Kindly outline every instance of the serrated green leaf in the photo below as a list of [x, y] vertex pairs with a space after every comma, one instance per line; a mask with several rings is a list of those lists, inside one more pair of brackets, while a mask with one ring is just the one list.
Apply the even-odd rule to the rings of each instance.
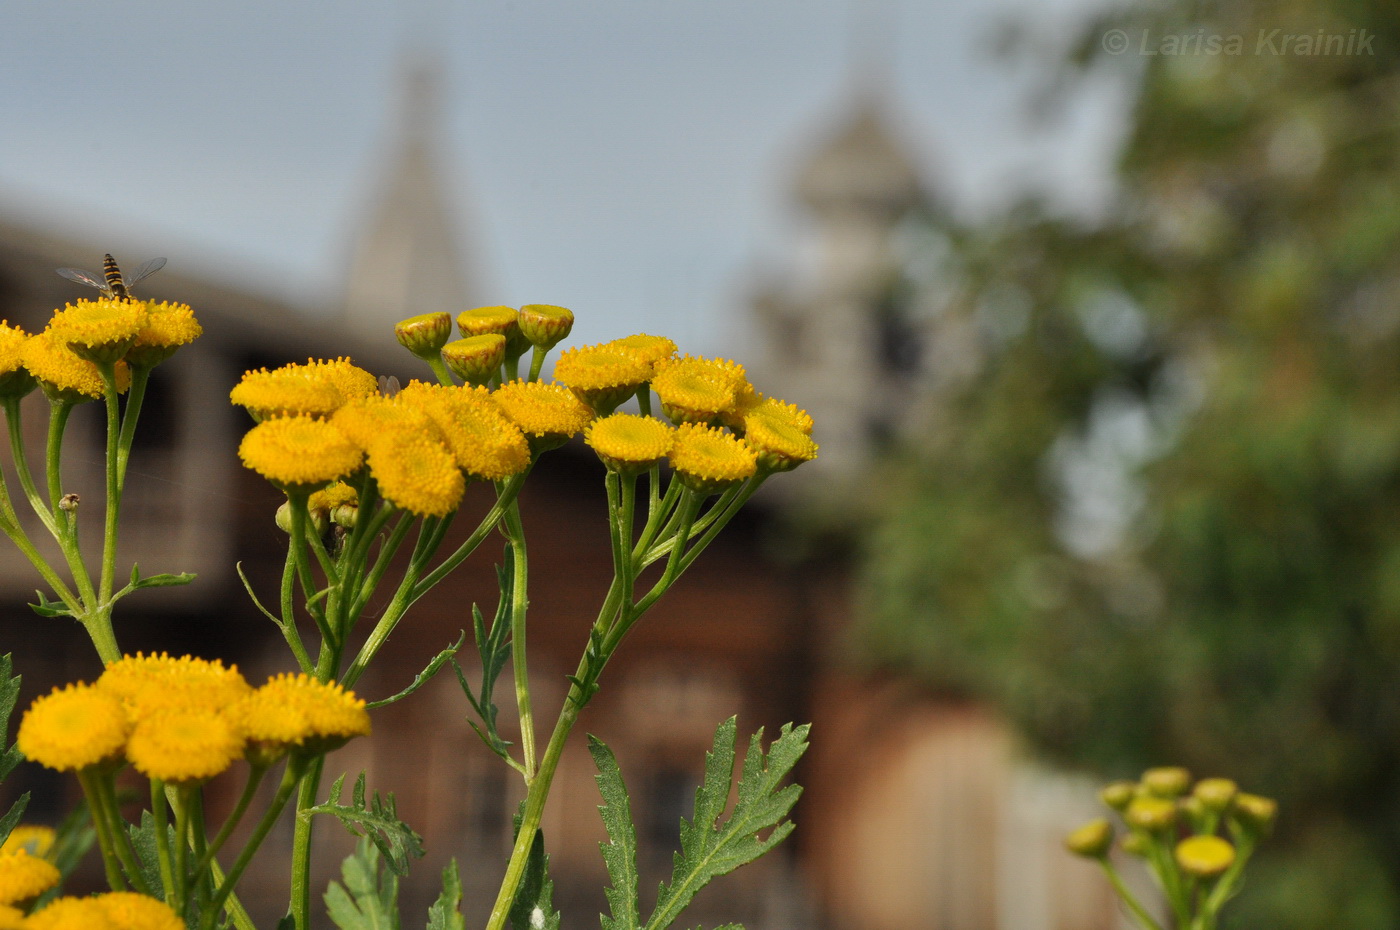
[[[143, 809], [139, 826], [135, 824], [128, 824], [127, 828], [136, 856], [142, 879], [147, 887], [154, 889], [162, 887], [156, 843], [156, 822], [151, 812]], [[173, 824], [167, 824], [166, 828], [168, 841], [172, 848], [176, 843]]]
[[316, 814], [324, 814], [336, 817], [352, 834], [368, 839], [385, 859], [390, 870], [399, 876], [407, 874], [410, 857], [419, 858], [424, 854], [421, 836], [396, 816], [396, 799], [391, 792], [383, 800], [376, 791], [366, 804], [365, 772], [361, 772], [352, 790], [352, 804], [346, 805], [340, 803], [345, 774], [341, 775], [333, 784], [326, 803], [305, 809], [299, 816], [306, 818]]
[[464, 930], [464, 920], [460, 912], [462, 890], [457, 863], [454, 857], [443, 870], [441, 893], [429, 910], [427, 930]]
[[514, 766], [520, 768], [508, 751], [512, 743], [499, 735], [497, 722], [498, 708], [493, 699], [494, 688], [510, 656], [510, 620], [513, 594], [512, 575], [515, 555], [508, 545], [496, 570], [499, 592], [497, 608], [491, 624], [487, 626], [478, 606], [474, 603], [472, 607], [474, 637], [482, 668], [480, 685], [474, 694], [458, 662], [452, 663], [460, 685], [469, 703], [481, 721], [480, 727], [475, 721], [468, 721], [473, 729], [491, 751]]
[[4, 842], [19, 823], [30, 799], [30, 792], [25, 792], [13, 803], [9, 811], [0, 818], [0, 845]]
[[[646, 930], [665, 930], [708, 882], [762, 856], [785, 838], [795, 826], [786, 817], [802, 792], [798, 785], [779, 786], [807, 748], [808, 725], [785, 725], [767, 753], [763, 753], [761, 729], [751, 737], [733, 809], [726, 820], [720, 821], [729, 798], [735, 751], [736, 720], [732, 717], [717, 728], [712, 751], [707, 753], [705, 779], [696, 796], [694, 819], [681, 824], [681, 852], [676, 855], [671, 882], [661, 884], [655, 909], [646, 924]], [[771, 831], [763, 839], [758, 835], [765, 830]]]
[[[552, 902], [553, 881], [548, 877], [549, 856], [544, 852], [544, 830], [537, 830], [526, 863], [526, 869], [509, 912], [509, 917], [513, 930], [560, 930], [561, 914], [554, 910]], [[515, 828], [518, 836], [521, 817], [517, 814]]]
[[8, 723], [18, 698], [21, 684], [21, 676], [13, 675], [12, 655], [7, 653], [0, 657], [0, 734], [4, 735], [0, 742], [0, 748], [4, 748], [0, 755], [0, 782], [6, 777], [23, 758], [17, 747], [9, 744], [9, 736]]
[[639, 904], [639, 879], [637, 865], [637, 837], [630, 809], [630, 800], [615, 757], [607, 745], [590, 734], [588, 738], [590, 751], [598, 771], [596, 778], [604, 803], [598, 807], [611, 842], [599, 844], [612, 885], [604, 891], [613, 916], [600, 915], [603, 930], [636, 930], [640, 927]]
[[341, 872], [343, 884], [331, 881], [323, 898], [331, 920], [342, 930], [395, 930], [399, 927], [398, 910], [398, 878], [392, 871], [386, 873], [382, 869], [379, 851], [369, 838], [362, 837], [357, 844], [355, 851], [342, 862]]
[[370, 702], [366, 705], [367, 709], [374, 709], [389, 705], [411, 695], [432, 679], [437, 672], [450, 660], [454, 657], [465, 641], [465, 631], [461, 631], [457, 641], [436, 655], [422, 671], [416, 675], [412, 682], [404, 689], [396, 694], [381, 700]]

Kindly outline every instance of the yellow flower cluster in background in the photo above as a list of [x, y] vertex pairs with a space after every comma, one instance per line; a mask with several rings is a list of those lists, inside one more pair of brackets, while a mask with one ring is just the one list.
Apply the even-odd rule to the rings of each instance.
[[17, 744], [23, 755], [54, 770], [78, 770], [129, 763], [150, 778], [173, 783], [199, 783], [218, 774], [243, 757], [249, 741], [255, 742], [262, 765], [294, 748], [319, 755], [354, 737], [368, 734], [371, 725], [363, 702], [341, 687], [324, 685], [306, 676], [277, 676], [259, 689], [252, 688], [235, 667], [190, 656], [138, 655], [112, 662], [94, 684], [74, 683], [34, 700], [21, 721]]
[[19, 911], [9, 916], [0, 911], [0, 930], [131, 930], [184, 930], [185, 923], [168, 905], [152, 897], [134, 892], [111, 892], [89, 897], [61, 896], [25, 919]]

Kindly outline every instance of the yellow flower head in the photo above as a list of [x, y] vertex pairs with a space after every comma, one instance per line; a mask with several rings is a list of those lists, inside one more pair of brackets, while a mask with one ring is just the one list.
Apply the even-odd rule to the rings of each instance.
[[644, 417], [627, 414], [614, 414], [594, 421], [585, 434], [585, 440], [609, 469], [626, 474], [635, 474], [666, 458], [675, 441], [675, 429], [654, 417]]
[[55, 313], [48, 328], [52, 332], [80, 357], [93, 361], [115, 361], [123, 357], [136, 340], [138, 334], [146, 325], [149, 314], [146, 301], [105, 297], [95, 301], [80, 300]]
[[135, 344], [125, 357], [129, 363], [138, 367], [150, 367], [170, 357], [178, 348], [191, 342], [202, 334], [202, 328], [196, 319], [191, 308], [186, 304], [150, 301], [146, 303], [148, 314], [145, 324], [138, 333]]
[[341, 357], [329, 360], [308, 359], [306, 364], [292, 364], [280, 369], [305, 374], [313, 380], [329, 384], [336, 389], [342, 398], [342, 404], [376, 394], [378, 389], [378, 380], [372, 373], [353, 364], [349, 358]]
[[557, 380], [567, 385], [582, 400], [601, 414], [609, 413], [651, 378], [654, 366], [639, 352], [613, 344], [603, 344], [594, 346], [576, 347], [563, 351], [556, 363], [554, 375]]
[[0, 930], [23, 930], [27, 927], [24, 912], [12, 905], [0, 904]]
[[677, 350], [676, 342], [666, 337], [641, 333], [619, 338], [603, 344], [606, 347], [620, 348], [638, 355], [645, 361], [654, 366], [661, 362], [674, 356]]
[[337, 482], [329, 487], [311, 494], [308, 503], [308, 510], [330, 512], [338, 507], [358, 505], [358, 494], [355, 488], [343, 482]]
[[35, 700], [25, 714], [17, 734], [17, 746], [27, 758], [58, 771], [83, 769], [120, 757], [131, 729], [131, 722], [120, 701], [115, 697], [86, 684], [78, 683], [54, 691]]
[[497, 374], [507, 354], [507, 339], [498, 333], [484, 333], [449, 342], [441, 348], [441, 358], [450, 370], [469, 384], [483, 385]]
[[559, 445], [587, 426], [594, 416], [593, 410], [577, 398], [569, 389], [562, 385], [516, 380], [503, 385], [490, 395], [507, 417], [525, 433], [537, 439], [542, 447], [547, 448]]
[[239, 448], [239, 456], [245, 466], [257, 472], [278, 486], [288, 490], [310, 490], [344, 477], [359, 468], [363, 452], [332, 424], [303, 415], [267, 419], [245, 434]]
[[0, 856], [23, 849], [35, 856], [45, 858], [56, 842], [56, 833], [53, 828], [41, 825], [21, 824], [13, 829], [3, 844], [0, 844]]
[[[103, 383], [96, 364], [78, 357], [51, 329], [25, 341], [22, 351], [24, 364], [50, 395], [72, 402], [100, 399], [103, 395]], [[117, 390], [124, 393], [130, 382], [129, 367], [123, 362], [117, 362], [115, 368]]]
[[9, 325], [7, 321], [0, 320], [0, 376], [5, 376], [17, 371], [23, 367], [23, 348], [26, 341], [31, 337], [21, 327]]
[[451, 316], [443, 311], [412, 316], [396, 323], [394, 329], [396, 337], [400, 344], [418, 357], [426, 359], [434, 357], [450, 338], [452, 322]]
[[487, 480], [498, 480], [525, 471], [530, 461], [529, 446], [522, 431], [508, 420], [484, 389], [430, 385], [414, 381], [404, 388], [397, 397], [400, 402], [426, 414], [438, 428], [445, 444], [459, 466], [470, 475]]
[[468, 337], [493, 333], [501, 335], [506, 338], [509, 352], [517, 356], [521, 350], [518, 344], [524, 340], [519, 329], [518, 316], [515, 309], [507, 306], [490, 306], [472, 309], [459, 314], [457, 321], [462, 337]]
[[371, 450], [368, 457], [370, 471], [378, 484], [380, 494], [394, 506], [421, 516], [443, 517], [457, 509], [465, 490], [465, 480], [452, 454], [435, 437], [418, 433], [401, 432], [391, 441], [378, 442]]
[[254, 419], [260, 422], [276, 417], [302, 415], [322, 417], [335, 412], [344, 402], [343, 397], [332, 384], [310, 378], [301, 373], [278, 369], [272, 371], [260, 369], [247, 371], [230, 393], [231, 402], [247, 409]]
[[685, 486], [702, 493], [714, 493], [753, 476], [758, 468], [755, 452], [741, 440], [720, 429], [692, 423], [685, 423], [678, 428], [675, 443], [669, 455], [671, 466]]
[[1214, 835], [1196, 835], [1181, 841], [1175, 848], [1175, 858], [1182, 871], [1196, 878], [1215, 878], [1224, 873], [1234, 862], [1236, 855], [1234, 847], [1226, 840]]
[[518, 321], [522, 334], [530, 343], [543, 350], [551, 349], [570, 334], [574, 323], [574, 316], [571, 310], [560, 306], [537, 304], [529, 304], [521, 307], [518, 314]]
[[140, 653], [109, 663], [95, 684], [96, 688], [119, 698], [132, 720], [139, 721], [154, 714], [176, 709], [200, 709], [216, 711], [245, 696], [252, 689], [235, 666], [225, 667], [220, 660], [208, 660], [187, 655], [176, 658], [163, 653], [148, 655]]
[[735, 409], [741, 397], [751, 393], [743, 367], [731, 361], [687, 356], [681, 359], [664, 360], [657, 367], [657, 372], [652, 381], [652, 389], [656, 392], [667, 415], [676, 423], [688, 422], [707, 423]]
[[751, 414], [744, 419], [745, 440], [757, 454], [760, 464], [766, 469], [772, 471], [788, 471], [817, 456], [818, 447], [808, 434], [802, 431], [789, 420], [760, 414]]
[[224, 771], [243, 754], [243, 736], [225, 714], [210, 708], [178, 707], [153, 713], [138, 722], [127, 743], [126, 756], [137, 769], [150, 778], [176, 783], [202, 782]]
[[119, 930], [184, 930], [185, 924], [170, 906], [152, 897], [134, 892], [111, 892], [97, 896], [95, 900], [115, 927]]
[[381, 395], [374, 395], [350, 403], [335, 412], [331, 420], [332, 424], [357, 446], [367, 452], [382, 441], [392, 441], [403, 433], [437, 435], [437, 428], [422, 410]]
[[305, 674], [284, 673], [270, 678], [267, 683], [243, 700], [234, 711], [242, 731], [250, 743], [261, 744], [266, 752], [277, 752], [295, 746], [312, 753], [328, 752], [353, 737], [370, 735], [371, 725], [365, 702], [339, 684], [322, 683]]
[[25, 930], [126, 930], [114, 923], [97, 897], [80, 897], [65, 896], [56, 899], [39, 911], [31, 915], [24, 924]]
[[743, 412], [744, 419], [752, 415], [761, 416], [785, 422], [803, 433], [810, 435], [814, 425], [812, 417], [805, 411], [792, 404], [786, 403], [775, 398], [766, 398], [756, 394], [757, 403]]
[[61, 877], [58, 869], [46, 860], [32, 855], [22, 848], [0, 856], [0, 904], [13, 905], [32, 899], [58, 884]]

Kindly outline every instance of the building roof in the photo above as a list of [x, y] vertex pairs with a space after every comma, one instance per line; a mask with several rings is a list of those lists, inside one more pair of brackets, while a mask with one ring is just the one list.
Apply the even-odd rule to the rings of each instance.
[[801, 201], [819, 213], [830, 209], [871, 208], [906, 209], [920, 199], [922, 187], [914, 158], [891, 124], [886, 107], [877, 93], [866, 91], [859, 95], [801, 165], [797, 174], [796, 193]]

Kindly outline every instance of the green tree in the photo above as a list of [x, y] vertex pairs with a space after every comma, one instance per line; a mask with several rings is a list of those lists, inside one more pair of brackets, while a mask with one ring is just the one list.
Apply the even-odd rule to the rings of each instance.
[[[956, 247], [947, 269], [953, 314], [979, 327], [983, 355], [976, 370], [947, 395], [927, 436], [891, 461], [884, 509], [865, 545], [862, 642], [870, 660], [999, 704], [1046, 757], [1117, 776], [1169, 761], [1227, 777], [1281, 800], [1280, 835], [1261, 855], [1235, 916], [1241, 927], [1345, 930], [1400, 925], [1400, 16], [1393, 4], [1355, 0], [1143, 4], [1092, 23], [1060, 77], [1102, 68], [1123, 68], [1136, 89], [1113, 208], [1091, 223], [1027, 203], [992, 221], [951, 232]], [[1309, 47], [1291, 36], [1352, 38], [1350, 48]], [[1114, 48], [1114, 28], [1129, 40], [1126, 53]]]

